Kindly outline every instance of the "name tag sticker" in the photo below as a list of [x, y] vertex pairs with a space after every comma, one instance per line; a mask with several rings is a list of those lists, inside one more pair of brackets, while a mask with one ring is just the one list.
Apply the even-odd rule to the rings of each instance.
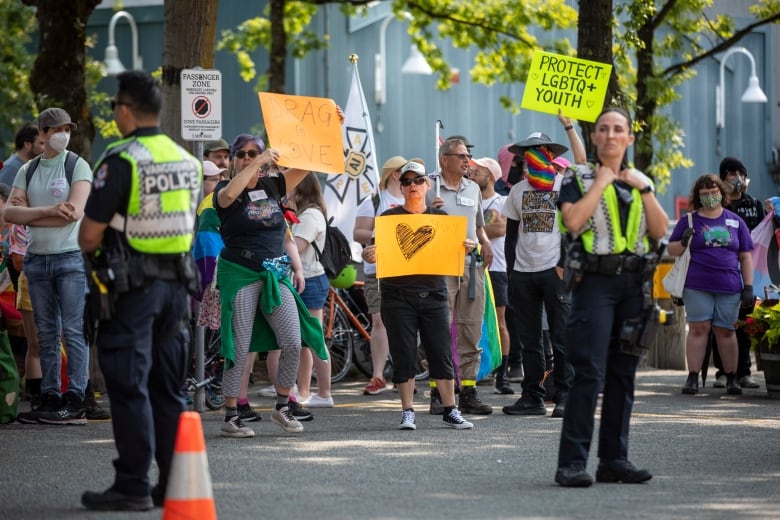
[[463, 206], [467, 206], [470, 207], [475, 205], [475, 201], [472, 199], [464, 197], [458, 197], [458, 204]]
[[725, 221], [725, 225], [728, 227], [735, 228], [739, 228], [739, 224], [737, 220], [733, 219], [728, 219], [728, 217]]
[[267, 199], [268, 197], [265, 191], [266, 190], [259, 189], [261, 190], [257, 190], [251, 191], [249, 192], [249, 196], [250, 200], [255, 201]]

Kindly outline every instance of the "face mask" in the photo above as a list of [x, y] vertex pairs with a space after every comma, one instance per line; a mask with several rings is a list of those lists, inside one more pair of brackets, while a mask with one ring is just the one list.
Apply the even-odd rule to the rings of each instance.
[[743, 181], [737, 176], [736, 178], [731, 184], [735, 193], [740, 193], [743, 191], [744, 185]]
[[722, 195], [720, 193], [713, 195], [703, 195], [700, 197], [700, 201], [703, 207], [709, 208], [711, 209], [716, 208], [721, 205]]
[[59, 132], [52, 135], [49, 140], [49, 144], [52, 149], [59, 153], [63, 152], [66, 148], [69, 142], [70, 137], [70, 133], [66, 132]]

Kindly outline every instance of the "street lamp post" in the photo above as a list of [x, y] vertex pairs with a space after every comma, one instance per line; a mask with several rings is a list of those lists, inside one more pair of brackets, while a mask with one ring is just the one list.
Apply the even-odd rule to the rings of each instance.
[[115, 26], [119, 19], [126, 18], [131, 28], [132, 50], [132, 67], [134, 71], [143, 69], [142, 58], [139, 54], [138, 47], [138, 35], [137, 26], [133, 17], [128, 11], [118, 11], [111, 18], [108, 29], [108, 44], [105, 50], [105, 56], [104, 61], [107, 75], [111, 76], [115, 76], [126, 70], [118, 57], [118, 50], [115, 44]]
[[[387, 27], [394, 17], [394, 14], [388, 14], [382, 21], [380, 28], [379, 47], [379, 51], [375, 56], [375, 102], [378, 108], [377, 115], [376, 131], [380, 134], [383, 130], [380, 113], [381, 106], [386, 103], [386, 86], [387, 82], [386, 75], [386, 35]], [[428, 75], [432, 74], [432, 69], [426, 61], [424, 57], [416, 47], [412, 44], [410, 57], [405, 62], [401, 69], [402, 74]], [[405, 19], [410, 19], [413, 17], [408, 13], [404, 13]]]

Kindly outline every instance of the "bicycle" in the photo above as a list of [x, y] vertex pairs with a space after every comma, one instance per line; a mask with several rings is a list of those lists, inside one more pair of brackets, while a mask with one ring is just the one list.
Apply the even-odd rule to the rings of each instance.
[[[367, 377], [373, 376], [373, 365], [370, 346], [372, 321], [362, 292], [363, 282], [358, 281], [349, 289], [337, 289], [330, 286], [328, 297], [323, 309], [323, 321], [325, 341], [331, 356], [331, 383], [340, 381], [346, 376], [353, 365]], [[415, 379], [422, 380], [428, 378], [427, 362], [424, 355], [424, 349], [418, 344], [418, 361]], [[392, 359], [388, 357], [383, 374], [386, 380], [392, 380]]]
[[205, 388], [205, 404], [211, 410], [218, 410], [225, 404], [221, 389], [223, 367], [224, 361], [221, 355], [221, 334], [219, 329], [213, 330], [206, 328], [204, 343], [204, 379], [199, 382], [195, 374], [194, 335], [191, 335], [188, 375], [185, 381], [184, 386], [187, 392], [194, 392], [201, 388]]

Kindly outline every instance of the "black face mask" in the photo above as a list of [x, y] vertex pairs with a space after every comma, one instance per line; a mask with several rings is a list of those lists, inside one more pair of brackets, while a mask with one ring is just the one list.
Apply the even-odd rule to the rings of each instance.
[[738, 176], [737, 176], [734, 181], [735, 182], [729, 183], [732, 185], [734, 193], [740, 193], [742, 192], [744, 188], [744, 184], [740, 177]]
[[518, 183], [522, 180], [524, 176], [523, 167], [523, 163], [521, 162], [518, 164], [513, 164], [510, 168], [507, 178], [507, 184], [514, 185]]

